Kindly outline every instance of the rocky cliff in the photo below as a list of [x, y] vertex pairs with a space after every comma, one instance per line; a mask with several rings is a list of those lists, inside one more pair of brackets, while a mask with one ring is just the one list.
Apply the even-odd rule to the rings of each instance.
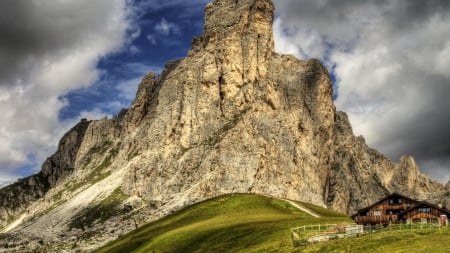
[[0, 228], [5, 226], [12, 220], [17, 213], [24, 212], [31, 203], [43, 197], [51, 188], [56, 186], [58, 182], [63, 180], [74, 171], [76, 158], [77, 153], [83, 139], [86, 130], [89, 125], [89, 121], [83, 121], [79, 123], [63, 136], [59, 143], [57, 152], [45, 161], [39, 173], [26, 178], [20, 179], [15, 183], [8, 186], [0, 190]]
[[[168, 63], [160, 77], [150, 73], [141, 82], [134, 103], [115, 118], [80, 123], [63, 138], [55, 155], [45, 162], [40, 173], [25, 180], [29, 184], [38, 185], [20, 193], [24, 201], [1, 205], [0, 219], [3, 225], [19, 222], [4, 229], [60, 240], [72, 234], [79, 241], [84, 232], [105, 229], [105, 224], [129, 224], [125, 228], [107, 232], [112, 236], [101, 238], [107, 241], [143, 222], [163, 216], [176, 209], [207, 198], [231, 192], [251, 192], [313, 203], [350, 214], [393, 191], [434, 202], [449, 203], [449, 191], [442, 185], [421, 174], [412, 157], [403, 157], [397, 165], [366, 145], [363, 137], [355, 137], [345, 112], [336, 112], [332, 97], [332, 84], [326, 68], [317, 60], [299, 60], [292, 56], [275, 54], [272, 27], [274, 6], [271, 0], [217, 0], [206, 6], [206, 20], [203, 34], [194, 40], [186, 58]], [[106, 206], [118, 212], [91, 222], [85, 218], [105, 206], [111, 198], [121, 200], [114, 206]], [[22, 189], [23, 180], [0, 191], [0, 203], [8, 203], [12, 189]], [[80, 225], [73, 221], [87, 221]], [[65, 234], [55, 239], [54, 234]]]

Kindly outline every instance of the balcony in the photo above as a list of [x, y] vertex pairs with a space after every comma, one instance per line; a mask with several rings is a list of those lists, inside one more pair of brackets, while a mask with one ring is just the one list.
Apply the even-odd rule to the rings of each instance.
[[396, 222], [398, 219], [397, 215], [382, 215], [380, 216], [359, 216], [355, 217], [355, 222], [359, 224], [386, 224]]

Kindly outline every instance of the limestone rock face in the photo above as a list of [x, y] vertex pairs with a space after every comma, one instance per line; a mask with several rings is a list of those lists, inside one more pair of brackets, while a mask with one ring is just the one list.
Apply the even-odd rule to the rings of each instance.
[[89, 125], [90, 121], [83, 121], [79, 123], [63, 136], [59, 143], [57, 152], [45, 161], [40, 172], [38, 174], [19, 180], [15, 183], [8, 186], [0, 190], [0, 228], [6, 225], [8, 220], [11, 220], [16, 215], [25, 210], [29, 204], [42, 197], [47, 193], [49, 189], [56, 186], [58, 182], [62, 181], [74, 171], [77, 153], [83, 139], [85, 132]]
[[41, 169], [41, 174], [50, 187], [54, 187], [59, 181], [65, 178], [72, 173], [75, 168], [75, 164], [77, 156], [78, 150], [80, 147], [84, 137], [86, 130], [91, 122], [84, 120], [79, 123], [67, 133], [63, 137], [59, 143], [57, 152], [45, 161]]
[[[206, 6], [206, 21], [203, 35], [192, 40], [192, 47], [186, 58], [168, 63], [160, 76], [150, 73], [142, 80], [131, 108], [122, 111], [117, 117], [85, 123], [81, 131], [69, 132], [60, 144], [58, 152], [44, 163], [40, 176], [44, 177], [48, 188], [52, 188], [45, 199], [28, 206], [28, 210], [52, 208], [52, 198], [59, 199], [60, 205], [30, 225], [17, 229], [35, 235], [44, 228], [47, 234], [70, 230], [63, 219], [71, 220], [82, 209], [108, 196], [117, 186], [136, 203], [143, 203], [139, 210], [126, 217], [136, 217], [146, 214], [142, 221], [156, 219], [184, 206], [218, 195], [235, 192], [247, 192], [264, 194], [308, 202], [351, 214], [394, 191], [433, 202], [448, 201], [449, 189], [421, 174], [412, 157], [404, 157], [397, 165], [367, 146], [363, 137], [356, 137], [345, 113], [336, 111], [332, 97], [332, 85], [327, 69], [317, 60], [299, 60], [292, 56], [275, 54], [272, 27], [274, 6], [271, 0], [217, 0]], [[5, 223], [8, 217], [3, 214], [17, 209], [8, 206], [3, 208], [0, 219]], [[51, 217], [59, 217], [52, 221], [55, 225], [46, 227]], [[31, 180], [30, 184], [39, 184], [40, 180]], [[9, 190], [4, 189], [0, 191], [5, 196]], [[46, 195], [45, 191], [33, 199]]]

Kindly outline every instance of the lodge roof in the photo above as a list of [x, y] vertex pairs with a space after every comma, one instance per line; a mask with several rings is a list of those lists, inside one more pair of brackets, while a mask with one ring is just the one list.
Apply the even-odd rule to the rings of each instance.
[[450, 211], [446, 209], [437, 206], [426, 201], [419, 201], [397, 193], [391, 193], [369, 206], [362, 209], [358, 210], [358, 212], [351, 216], [353, 218], [359, 214], [366, 211], [370, 210], [373, 207], [392, 197], [397, 197], [408, 200], [409, 201], [414, 203], [416, 204], [412, 206], [406, 210], [398, 214], [402, 215], [411, 211], [423, 205], [434, 208], [442, 212], [447, 213], [447, 215], [450, 215]]
[[412, 202], [420, 203], [420, 201], [415, 200], [406, 196], [396, 193], [392, 193], [386, 196], [369, 206], [365, 208], [358, 210], [358, 212], [351, 216], [353, 218], [362, 212], [370, 210], [373, 207], [390, 198], [395, 197], [400, 197], [400, 198], [408, 200]]
[[450, 215], [450, 211], [446, 209], [425, 201], [420, 201], [415, 205], [400, 213], [399, 214], [399, 215], [403, 215], [423, 205], [424, 206], [431, 207], [440, 211], [447, 214], [448, 215]]

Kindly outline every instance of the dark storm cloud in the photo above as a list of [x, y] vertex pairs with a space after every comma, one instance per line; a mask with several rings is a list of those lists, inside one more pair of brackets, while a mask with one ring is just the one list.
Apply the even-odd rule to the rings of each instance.
[[284, 1], [275, 1], [277, 15], [283, 19], [286, 25], [294, 25], [298, 28], [318, 30], [332, 43], [338, 46], [342, 46], [343, 42], [350, 43], [357, 38], [359, 30], [364, 29], [372, 22], [382, 19], [385, 24], [383, 29], [394, 33], [406, 29], [415, 29], [417, 25], [420, 25], [431, 17], [435, 16], [448, 17], [450, 9], [450, 1], [442, 0], [432, 0], [428, 1], [416, 0], [376, 0], [366, 1], [344, 0], [337, 1], [331, 0], [317, 0], [319, 1], [305, 0], [296, 1], [290, 0]]
[[[18, 75], [25, 75], [33, 65], [35, 60], [45, 57], [51, 57], [72, 49], [80, 42], [80, 38], [88, 36], [92, 33], [101, 33], [108, 24], [108, 20], [104, 18], [109, 13], [102, 10], [108, 10], [108, 1], [70, 1], [63, 3], [45, 0], [38, 1], [18, 0], [1, 0], [0, 7], [0, 84], [5, 85], [14, 85]], [[89, 34], [86, 34], [87, 30], [88, 27]]]
[[[0, 43], [0, 78], [4, 81], [0, 81], [0, 85], [8, 84], [13, 85], [16, 73], [20, 69], [24, 67], [23, 59], [33, 51], [30, 47], [29, 41], [34, 41], [34, 35], [30, 36], [30, 31], [31, 29], [21, 25], [18, 20], [23, 20], [27, 15], [28, 10], [25, 1], [6, 0], [0, 2], [0, 32], [1, 36]], [[28, 24], [29, 22], [24, 23]]]
[[275, 25], [276, 41], [278, 50], [295, 54], [301, 57], [315, 57], [323, 59], [327, 66], [334, 70], [339, 88], [336, 102], [338, 109], [348, 112], [356, 134], [364, 135], [369, 144], [376, 148], [395, 161], [403, 154], [410, 154], [415, 156], [422, 170], [443, 183], [450, 179], [450, 100], [448, 96], [450, 90], [450, 1], [432, 0], [428, 1], [410, 0], [378, 1], [338, 1], [288, 0], [275, 2], [278, 15]]
[[[407, 29], [412, 27], [416, 24], [421, 24], [426, 21], [431, 17], [438, 15], [443, 16], [448, 16], [450, 8], [450, 1], [444, 0], [430, 0], [426, 1], [420, 0], [398, 0], [393, 2], [396, 8], [394, 9], [388, 9], [386, 14], [391, 20], [392, 27], [396, 29]], [[388, 1], [382, 4], [385, 5], [390, 3]]]
[[44, 16], [39, 16], [45, 12], [34, 6], [37, 2], [18, 0], [5, 0], [0, 2], [0, 30], [2, 37], [0, 44], [4, 52], [14, 54], [25, 55], [46, 50], [55, 46], [64, 44], [66, 35], [71, 33], [67, 33], [65, 34], [60, 31], [59, 36], [55, 37], [56, 33], [57, 24], [52, 24], [53, 27], [44, 26], [44, 24], [48, 23], [48, 17]]
[[[421, 81], [422, 87], [421, 91], [415, 100], [411, 102], [410, 108], [406, 108], [396, 116], [400, 119], [393, 122], [391, 129], [380, 129], [380, 134], [386, 135], [381, 137], [378, 145], [383, 146], [389, 146], [393, 144], [393, 148], [388, 149], [389, 155], [395, 159], [404, 154], [411, 154], [415, 156], [422, 168], [426, 171], [430, 169], [429, 165], [436, 164], [440, 164], [442, 171], [442, 164], [450, 165], [450, 100], [447, 95], [450, 94], [450, 79], [444, 80], [429, 78], [431, 79]], [[450, 170], [450, 166], [447, 166], [448, 173]], [[399, 99], [402, 99], [400, 92]], [[416, 102], [419, 106], [414, 106]]]

